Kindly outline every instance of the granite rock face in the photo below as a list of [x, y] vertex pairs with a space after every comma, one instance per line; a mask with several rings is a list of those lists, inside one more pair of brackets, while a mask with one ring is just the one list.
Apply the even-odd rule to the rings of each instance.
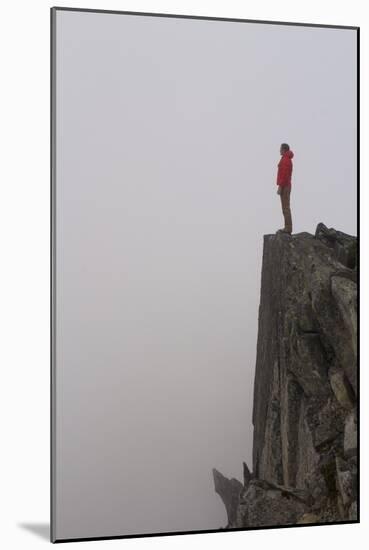
[[[242, 489], [231, 480], [233, 489], [232, 506], [226, 504], [228, 515], [228, 528], [349, 521], [357, 519], [357, 255], [357, 238], [319, 224], [314, 235], [308, 233], [264, 235], [264, 242], [258, 329], [257, 354], [254, 385], [253, 422], [254, 429], [252, 474], [244, 462], [244, 477]], [[227, 482], [218, 471], [217, 476], [222, 476], [222, 483], [215, 481], [217, 491], [225, 503]]]

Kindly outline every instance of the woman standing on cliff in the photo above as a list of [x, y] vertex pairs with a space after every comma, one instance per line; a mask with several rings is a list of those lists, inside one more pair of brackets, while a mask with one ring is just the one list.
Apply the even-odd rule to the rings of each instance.
[[277, 193], [280, 195], [281, 199], [282, 212], [284, 217], [285, 225], [280, 231], [290, 234], [292, 233], [292, 218], [290, 206], [291, 180], [293, 167], [292, 160], [294, 154], [287, 143], [282, 143], [280, 147], [280, 153], [282, 157], [278, 164], [277, 182], [278, 188]]

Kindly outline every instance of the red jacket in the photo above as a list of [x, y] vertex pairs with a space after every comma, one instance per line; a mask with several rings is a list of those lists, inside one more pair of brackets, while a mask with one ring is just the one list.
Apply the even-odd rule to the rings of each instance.
[[290, 160], [294, 157], [294, 153], [290, 150], [288, 150], [282, 155], [281, 159], [278, 164], [277, 185], [286, 186], [291, 184], [291, 179], [293, 167], [292, 160]]

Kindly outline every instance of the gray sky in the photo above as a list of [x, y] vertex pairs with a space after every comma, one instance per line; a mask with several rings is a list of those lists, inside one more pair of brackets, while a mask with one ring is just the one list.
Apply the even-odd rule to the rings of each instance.
[[280, 142], [288, 142], [295, 154], [291, 199], [294, 232], [315, 231], [317, 222], [356, 235], [356, 32], [351, 30], [57, 11], [57, 199], [56, 488], [56, 538], [88, 537], [185, 530], [216, 529], [226, 525], [226, 511], [213, 486], [212, 468], [242, 480], [242, 460], [251, 465], [252, 439], [251, 421], [263, 236], [284, 226], [275, 182]]

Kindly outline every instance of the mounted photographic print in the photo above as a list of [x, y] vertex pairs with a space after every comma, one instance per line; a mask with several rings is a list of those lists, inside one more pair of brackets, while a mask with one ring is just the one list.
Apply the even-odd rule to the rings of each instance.
[[358, 455], [358, 217], [359, 27], [55, 7], [51, 9], [51, 542], [231, 531], [359, 522]]

